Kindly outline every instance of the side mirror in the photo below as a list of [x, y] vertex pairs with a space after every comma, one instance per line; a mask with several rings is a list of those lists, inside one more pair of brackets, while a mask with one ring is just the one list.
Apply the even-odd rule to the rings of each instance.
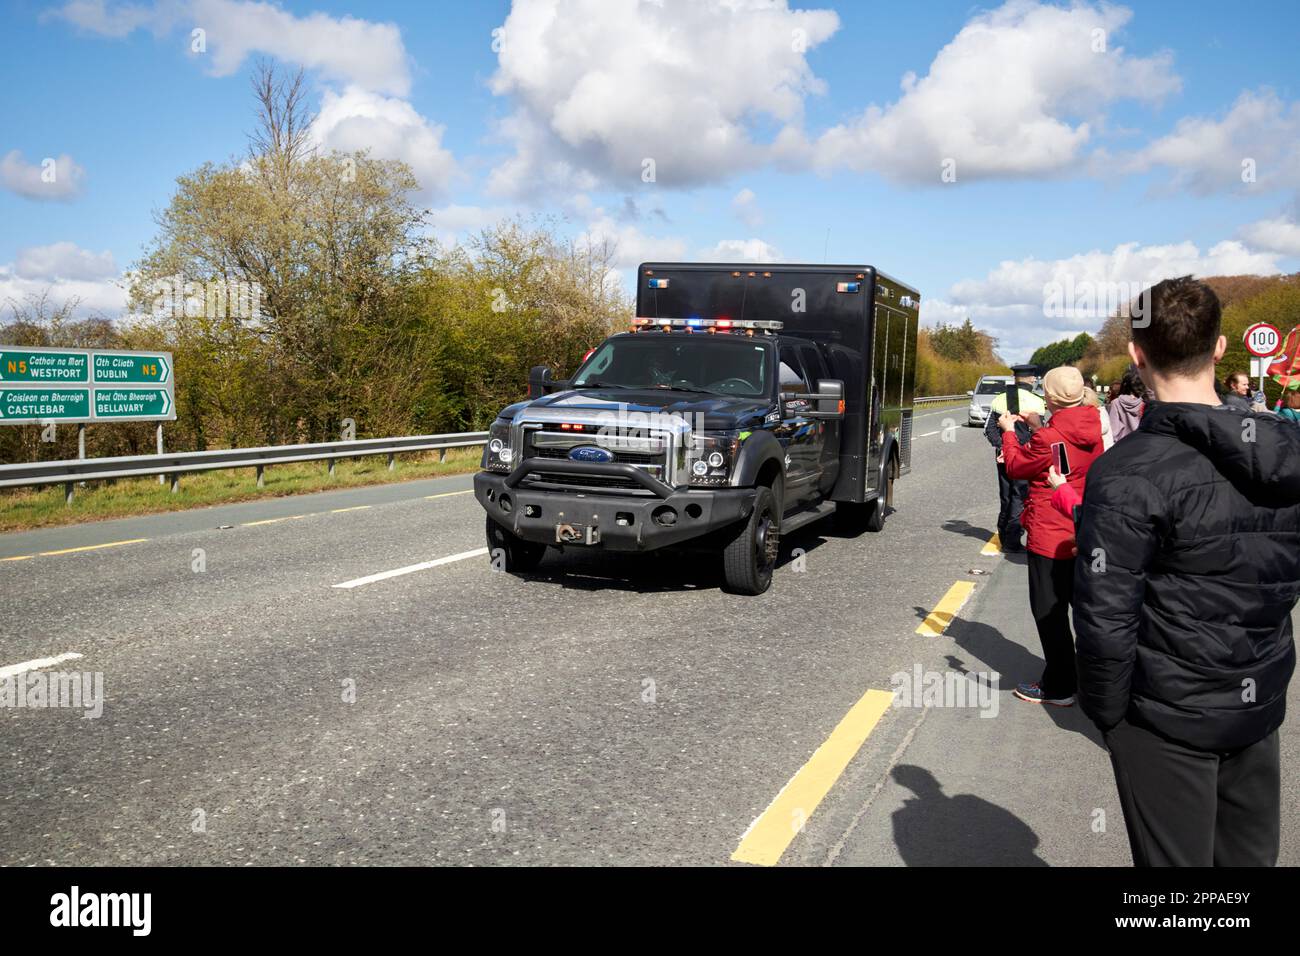
[[528, 380], [528, 396], [529, 400], [535, 400], [546, 394], [546, 387], [553, 378], [552, 370], [545, 366], [535, 366], [530, 369]]
[[967, 390], [966, 395], [969, 397], [974, 397], [974, 391], [972, 390]]
[[530, 370], [528, 382], [528, 396], [529, 400], [535, 400], [554, 391], [567, 387], [569, 381], [555, 379], [550, 369], [545, 366], [535, 366]]
[[815, 408], [805, 413], [807, 418], [830, 420], [842, 420], [845, 414], [844, 383], [840, 380], [825, 379], [817, 382], [818, 391], [815, 393], [796, 395], [796, 398], [815, 402]]

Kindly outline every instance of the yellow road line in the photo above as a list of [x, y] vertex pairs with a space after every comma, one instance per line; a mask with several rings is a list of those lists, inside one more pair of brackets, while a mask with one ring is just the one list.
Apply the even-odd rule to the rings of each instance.
[[436, 494], [435, 495], [425, 496], [425, 500], [430, 500], [447, 497], [474, 493], [472, 489], [462, 491]]
[[268, 519], [245, 523], [240, 526], [245, 527], [249, 527], [266, 525], [283, 521], [301, 519], [308, 515], [295, 515], [276, 518]]
[[333, 509], [330, 513], [336, 514], [341, 513], [367, 509], [372, 506], [367, 505], [362, 505], [336, 509]]
[[149, 539], [132, 539], [94, 545], [77, 547], [44, 552], [40, 552], [40, 556], [50, 556], [89, 551], [144, 542]]
[[733, 861], [769, 866], [776, 864], [794, 838], [841, 775], [893, 701], [894, 693], [874, 689], [867, 691], [838, 724], [829, 736], [785, 786], [762, 814], [751, 824], [731, 857]]
[[953, 584], [938, 604], [917, 629], [915, 633], [924, 636], [936, 636], [941, 635], [973, 592], [975, 586], [973, 582], [959, 581]]
[[989, 540], [983, 547], [980, 553], [983, 556], [997, 555], [1001, 553], [1001, 544], [999, 534], [995, 532]]
[[24, 555], [8, 557], [0, 559], [0, 561], [19, 561], [32, 559], [35, 555], [28, 554], [30, 555]]

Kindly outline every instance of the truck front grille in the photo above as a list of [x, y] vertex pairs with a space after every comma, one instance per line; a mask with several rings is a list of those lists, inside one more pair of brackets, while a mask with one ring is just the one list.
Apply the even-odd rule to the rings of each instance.
[[[658, 455], [624, 451], [614, 451], [615, 456], [613, 460], [617, 463], [626, 463], [641, 466], [653, 466], [662, 467], [663, 459], [662, 453]], [[560, 460], [568, 460], [568, 450], [561, 448], [549, 447], [533, 448], [532, 457], [546, 458]]]
[[[589, 433], [574, 433], [529, 429], [525, 424], [523, 458], [568, 461], [570, 451], [575, 447], [596, 445], [612, 453], [612, 463], [633, 465], [659, 480], [666, 480], [667, 441], [660, 437], [616, 433], [597, 436]], [[647, 493], [636, 481], [623, 477], [576, 475], [560, 472], [537, 471], [529, 479], [530, 484], [555, 488], [584, 488], [626, 491], [638, 494]]]

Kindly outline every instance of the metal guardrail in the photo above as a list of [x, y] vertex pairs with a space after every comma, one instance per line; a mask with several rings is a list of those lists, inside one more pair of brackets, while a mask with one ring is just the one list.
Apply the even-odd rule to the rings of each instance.
[[914, 405], [963, 400], [969, 396], [963, 394], [943, 396], [918, 397], [913, 399]]
[[0, 488], [64, 484], [67, 501], [72, 501], [74, 483], [89, 480], [102, 480], [159, 475], [171, 476], [171, 491], [177, 491], [180, 474], [226, 469], [256, 467], [258, 487], [262, 487], [264, 468], [270, 465], [325, 460], [332, 475], [336, 459], [380, 455], [388, 455], [388, 468], [393, 469], [396, 454], [440, 450], [444, 459], [446, 449], [484, 445], [488, 439], [488, 432], [460, 433], [262, 447], [54, 461], [0, 465]]

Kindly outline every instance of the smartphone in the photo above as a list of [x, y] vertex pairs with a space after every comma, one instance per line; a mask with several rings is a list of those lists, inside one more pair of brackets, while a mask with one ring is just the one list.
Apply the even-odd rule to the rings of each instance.
[[1070, 468], [1066, 444], [1063, 442], [1054, 442], [1051, 446], [1053, 456], [1056, 469], [1059, 474], [1067, 477], [1070, 473]]
[[1007, 411], [1012, 414], [1016, 415], [1020, 414], [1019, 397], [1018, 399], [1019, 388], [1017, 384], [1013, 382], [1006, 386], [1006, 395]]

